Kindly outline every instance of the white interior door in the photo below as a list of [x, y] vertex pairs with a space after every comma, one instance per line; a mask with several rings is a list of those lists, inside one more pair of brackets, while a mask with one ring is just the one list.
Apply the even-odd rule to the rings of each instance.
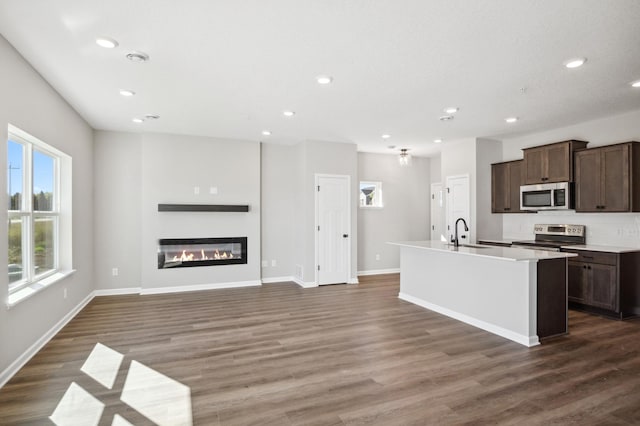
[[[446, 178], [446, 198], [447, 220], [447, 237], [450, 241], [455, 232], [455, 223], [458, 218], [463, 218], [471, 228], [470, 211], [469, 175], [463, 175], [461, 176], [450, 176]], [[470, 231], [465, 231], [462, 223], [459, 224], [458, 232], [460, 243], [470, 243]]]
[[445, 219], [444, 200], [443, 187], [442, 183], [433, 183], [431, 186], [431, 213], [430, 240], [439, 240], [448, 238], [444, 229], [445, 225]]
[[316, 175], [316, 202], [317, 210], [316, 217], [317, 243], [316, 248], [316, 280], [319, 285], [342, 283], [348, 283], [350, 271], [350, 193], [350, 176]]

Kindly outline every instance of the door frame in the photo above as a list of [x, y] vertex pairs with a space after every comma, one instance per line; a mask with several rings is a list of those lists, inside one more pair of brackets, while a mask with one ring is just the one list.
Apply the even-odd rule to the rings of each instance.
[[314, 176], [314, 237], [314, 281], [316, 286], [320, 285], [320, 280], [318, 267], [319, 263], [319, 234], [318, 230], [319, 222], [319, 192], [317, 189], [321, 178], [337, 178], [346, 179], [347, 187], [347, 203], [346, 207], [348, 220], [347, 221], [348, 246], [347, 255], [347, 271], [345, 279], [345, 283], [351, 283], [352, 247], [353, 236], [351, 230], [351, 196], [351, 175], [328, 174], [316, 173]]

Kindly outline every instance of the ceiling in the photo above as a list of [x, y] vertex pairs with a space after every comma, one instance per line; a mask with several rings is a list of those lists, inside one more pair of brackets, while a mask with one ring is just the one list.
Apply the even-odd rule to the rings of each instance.
[[[359, 151], [390, 153], [408, 147], [414, 155], [432, 155], [443, 145], [432, 142], [438, 137], [448, 141], [469, 137], [505, 137], [562, 126], [640, 108], [640, 90], [629, 85], [640, 77], [640, 1], [634, 0], [302, 0], [4, 0], [0, 2], [0, 32], [69, 103], [96, 129], [197, 135], [287, 143], [314, 140], [357, 143]], [[108, 36], [120, 42], [118, 48], [106, 49], [95, 45], [97, 36]], [[124, 56], [134, 50], [149, 54], [149, 62], [133, 63]], [[573, 57], [587, 57], [585, 66], [567, 70], [562, 63]], [[460, 107], [450, 122], [439, 121], [445, 107]], [[137, 124], [131, 118], [157, 113], [161, 118]], [[332, 85], [318, 85], [317, 75], [333, 76]], [[127, 99], [119, 94], [119, 89], [131, 89], [137, 94]], [[294, 118], [283, 117], [284, 109], [296, 111]], [[519, 116], [517, 123], [506, 124], [505, 117]], [[272, 136], [262, 136], [262, 130], [271, 130]]]

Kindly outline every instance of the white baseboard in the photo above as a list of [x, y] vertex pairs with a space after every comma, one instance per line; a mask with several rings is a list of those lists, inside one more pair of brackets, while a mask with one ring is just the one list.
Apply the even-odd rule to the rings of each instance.
[[107, 289], [103, 289], [95, 290], [94, 293], [95, 296], [106, 296], [123, 295], [136, 294], [140, 294], [141, 290], [141, 287], [132, 287], [134, 288], [129, 288]]
[[94, 298], [94, 292], [92, 292], [70, 311], [59, 321], [32, 345], [0, 374], [0, 389], [38, 352], [73, 318]]
[[355, 278], [350, 278], [347, 282], [347, 284], [359, 284], [359, 281], [357, 277], [353, 277]]
[[309, 288], [318, 287], [318, 284], [314, 282], [305, 282], [297, 278], [293, 277], [293, 281], [300, 286], [304, 288]]
[[539, 345], [538, 336], [526, 336], [503, 328], [451, 310], [403, 293], [399, 293], [398, 298], [422, 307], [468, 324], [529, 347]]
[[276, 277], [262, 278], [261, 280], [263, 284], [271, 283], [290, 282], [295, 282], [294, 278], [291, 276], [286, 276], [282, 277]]
[[256, 286], [261, 286], [261, 280], [254, 280], [250, 281], [233, 282], [223, 283], [205, 284], [182, 286], [163, 287], [151, 288], [143, 288], [139, 293], [143, 295], [173, 293], [195, 291], [219, 289], [232, 288]]
[[358, 271], [356, 275], [360, 276], [378, 275], [387, 274], [400, 273], [400, 268], [393, 268], [389, 269], [370, 270], [364, 271]]

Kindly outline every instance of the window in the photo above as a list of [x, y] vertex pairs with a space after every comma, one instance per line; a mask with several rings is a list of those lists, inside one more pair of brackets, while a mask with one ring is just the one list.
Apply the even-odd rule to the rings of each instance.
[[360, 191], [359, 195], [361, 208], [383, 208], [382, 195], [382, 182], [370, 182], [360, 181]]
[[8, 266], [9, 304], [35, 292], [52, 280], [46, 280], [60, 271], [60, 238], [61, 186], [61, 165], [69, 163], [71, 158], [13, 126], [9, 126], [7, 146], [8, 241]]

